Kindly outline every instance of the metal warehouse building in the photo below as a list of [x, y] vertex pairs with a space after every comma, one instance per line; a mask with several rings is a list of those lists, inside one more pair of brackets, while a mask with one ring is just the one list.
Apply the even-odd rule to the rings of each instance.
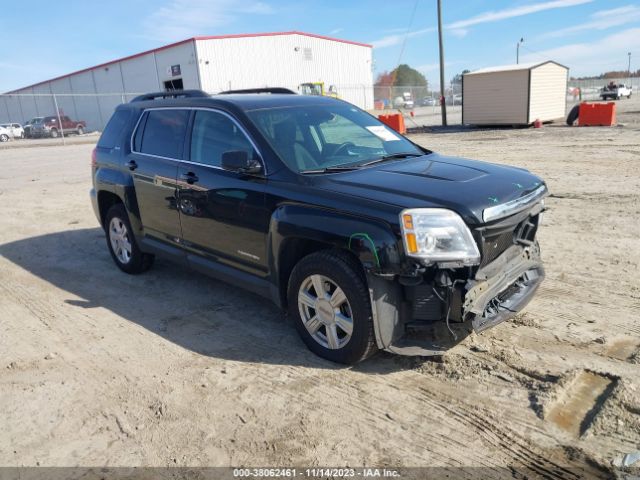
[[172, 89], [201, 89], [212, 94], [225, 90], [261, 87], [286, 87], [296, 91], [301, 83], [324, 82], [326, 89], [335, 84], [339, 98], [366, 109], [373, 109], [372, 49], [370, 45], [301, 32], [293, 32], [196, 37], [72, 73], [10, 92], [0, 99], [0, 122], [24, 122], [32, 117], [56, 115], [53, 93], [60, 112], [76, 120], [86, 120], [88, 129], [102, 129], [117, 104], [131, 100], [133, 94]]
[[537, 120], [548, 122], [565, 116], [568, 68], [553, 61], [547, 61], [540, 63], [531, 63], [481, 69], [463, 75], [463, 100], [462, 123], [476, 125], [528, 125]]

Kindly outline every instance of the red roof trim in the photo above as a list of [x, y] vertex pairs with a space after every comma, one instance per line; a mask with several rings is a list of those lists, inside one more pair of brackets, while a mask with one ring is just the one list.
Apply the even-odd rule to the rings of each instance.
[[235, 34], [215, 36], [197, 36], [193, 38], [196, 40], [204, 40], [219, 39], [236, 38], [259, 37], [289, 35], [300, 35], [332, 41], [366, 47], [373, 48], [373, 45], [347, 40], [326, 36], [298, 31], [288, 31], [286, 32], [274, 32], [266, 33], [244, 34]]
[[243, 38], [273, 36], [290, 35], [299, 35], [355, 45], [364, 47], [373, 48], [373, 45], [352, 41], [346, 40], [315, 34], [296, 31], [290, 31], [286, 32], [255, 33], [251, 34], [235, 34], [215, 36], [197, 36], [169, 44], [160, 47], [106, 62], [98, 65], [86, 68], [46, 80], [5, 93], [7, 94], [16, 93], [23, 90], [59, 80], [117, 63], [133, 59], [197, 40], [206, 40], [236, 38]]

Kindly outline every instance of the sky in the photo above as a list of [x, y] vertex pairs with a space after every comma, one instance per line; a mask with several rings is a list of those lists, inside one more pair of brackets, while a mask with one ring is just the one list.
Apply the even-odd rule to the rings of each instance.
[[[0, 15], [0, 44], [4, 46], [0, 59], [0, 91], [7, 91], [193, 36], [284, 31], [296, 30], [373, 44], [374, 74], [393, 69], [398, 63], [406, 63], [424, 73], [431, 84], [438, 84], [438, 64], [437, 13], [435, 0], [165, 0], [111, 0], [107, 2], [31, 0], [27, 2], [14, 1]], [[640, 2], [631, 0], [466, 0], [462, 1], [442, 0], [445, 55], [445, 76], [447, 80], [463, 70], [515, 63], [517, 42], [523, 38], [520, 54], [520, 62], [533, 62], [551, 59], [568, 66], [573, 77], [598, 74], [608, 70], [626, 70], [630, 51], [633, 70], [640, 68]]]

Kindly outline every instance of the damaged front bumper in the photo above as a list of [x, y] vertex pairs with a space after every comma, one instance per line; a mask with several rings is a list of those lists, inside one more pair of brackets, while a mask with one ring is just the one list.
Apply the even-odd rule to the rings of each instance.
[[[532, 241], [530, 245], [512, 245], [489, 264], [479, 269], [473, 278], [467, 280], [459, 293], [459, 302], [448, 296], [443, 300], [434, 287], [427, 283], [428, 290], [432, 290], [442, 304], [442, 310], [447, 315], [432, 322], [416, 322], [413, 317], [414, 308], [406, 302], [406, 289], [397, 282], [369, 275], [369, 282], [376, 339], [379, 348], [398, 354], [427, 356], [440, 355], [458, 343], [473, 331], [479, 333], [513, 317], [528, 304], [544, 278], [544, 271], [538, 244]], [[455, 321], [449, 322], [450, 317]]]
[[471, 317], [473, 328], [478, 333], [511, 318], [526, 306], [537, 290], [544, 277], [544, 270], [541, 259], [539, 245], [536, 243], [526, 247], [515, 245], [509, 248], [493, 262], [478, 271], [474, 280], [468, 282], [463, 307], [463, 314], [465, 318]]

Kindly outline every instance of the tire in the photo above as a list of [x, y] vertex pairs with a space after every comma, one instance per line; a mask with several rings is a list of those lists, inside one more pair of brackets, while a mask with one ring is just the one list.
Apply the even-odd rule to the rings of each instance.
[[570, 111], [567, 117], [566, 122], [567, 125], [572, 126], [579, 117], [579, 105], [575, 105]]
[[121, 271], [130, 274], [139, 274], [145, 272], [152, 266], [154, 259], [153, 255], [142, 252], [138, 246], [132, 231], [127, 212], [123, 204], [116, 204], [110, 208], [106, 215], [104, 227], [106, 235], [106, 239], [108, 248], [113, 260]]
[[9, 139], [8, 135], [4, 134], [0, 135], [0, 142], [8, 142], [9, 140]]
[[[312, 352], [321, 357], [334, 362], [351, 365], [366, 359], [377, 351], [374, 334], [371, 305], [364, 273], [356, 260], [346, 253], [335, 250], [327, 250], [311, 254], [300, 260], [293, 270], [288, 283], [288, 311], [303, 341]], [[322, 295], [316, 295], [316, 288], [324, 289]], [[345, 295], [337, 295], [338, 289]]]
[[84, 134], [84, 130], [82, 126], [78, 126], [77, 129], [77, 135], [82, 135]]
[[50, 137], [52, 138], [56, 138], [58, 137], [58, 133], [57, 129], [52, 129], [50, 132]]

